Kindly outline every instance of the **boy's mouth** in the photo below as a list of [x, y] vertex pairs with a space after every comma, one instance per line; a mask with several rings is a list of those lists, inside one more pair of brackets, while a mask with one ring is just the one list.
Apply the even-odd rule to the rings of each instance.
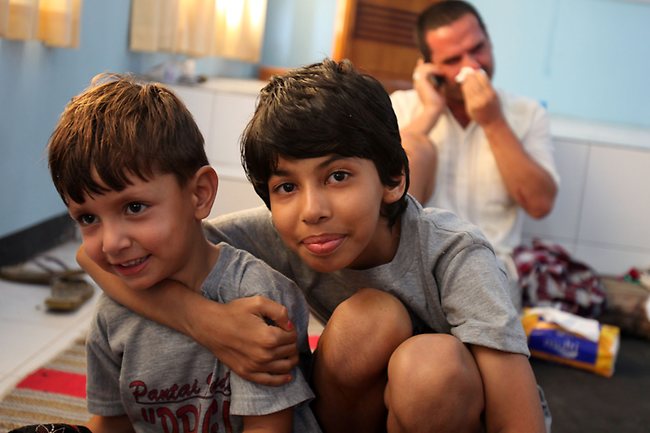
[[343, 235], [337, 234], [329, 234], [323, 235], [311, 236], [302, 240], [302, 243], [309, 252], [318, 255], [326, 255], [331, 253], [341, 245], [345, 238]]
[[146, 256], [120, 263], [113, 264], [112, 266], [115, 271], [119, 274], [123, 276], [129, 276], [137, 273], [141, 271], [146, 265], [147, 260], [149, 259], [150, 255], [146, 255]]

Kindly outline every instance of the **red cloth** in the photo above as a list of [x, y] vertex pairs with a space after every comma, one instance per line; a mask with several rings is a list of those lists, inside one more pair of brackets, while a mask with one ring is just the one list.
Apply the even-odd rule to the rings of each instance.
[[532, 307], [537, 306], [551, 306], [580, 316], [595, 318], [603, 311], [605, 299], [605, 289], [595, 271], [586, 264], [573, 260], [568, 253], [559, 245], [538, 239], [533, 239], [531, 248], [523, 245], [516, 248], [512, 254], [519, 274], [519, 284], [523, 291], [523, 305]]
[[23, 379], [16, 387], [20, 389], [27, 389], [65, 395], [82, 398], [86, 398], [86, 376], [79, 374], [44, 368], [40, 368]]

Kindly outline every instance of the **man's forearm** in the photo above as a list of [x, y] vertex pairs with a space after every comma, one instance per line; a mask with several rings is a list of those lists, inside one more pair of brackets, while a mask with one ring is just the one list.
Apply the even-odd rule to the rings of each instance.
[[502, 120], [483, 128], [489, 142], [499, 170], [507, 190], [511, 197], [531, 216], [535, 218], [540, 218], [546, 215], [552, 210], [557, 192], [557, 186], [548, 172], [532, 158], [528, 155], [523, 146], [506, 121]]
[[405, 131], [400, 131], [402, 143], [409, 161], [410, 183], [408, 192], [424, 206], [434, 193], [437, 167], [437, 150], [426, 135]]

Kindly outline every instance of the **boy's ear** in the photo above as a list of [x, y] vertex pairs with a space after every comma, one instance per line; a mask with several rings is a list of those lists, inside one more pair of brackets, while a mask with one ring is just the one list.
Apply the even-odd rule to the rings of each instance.
[[399, 180], [399, 182], [396, 186], [392, 186], [384, 185], [383, 204], [391, 204], [399, 200], [404, 195], [406, 179], [403, 173], [398, 177], [392, 178], [395, 180]]
[[217, 193], [218, 185], [218, 177], [216, 171], [210, 166], [202, 166], [195, 174], [192, 180], [192, 204], [194, 208], [195, 217], [200, 220], [208, 217], [211, 211]]

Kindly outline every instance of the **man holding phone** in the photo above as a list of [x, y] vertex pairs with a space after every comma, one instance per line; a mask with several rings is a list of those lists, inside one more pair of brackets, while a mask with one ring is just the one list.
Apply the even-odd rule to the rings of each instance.
[[[465, 219], [479, 226], [509, 269], [511, 279], [516, 282], [516, 271], [509, 255], [521, 241], [522, 209], [534, 218], [542, 218], [551, 211], [556, 197], [559, 179], [555, 166], [548, 119], [545, 110], [535, 101], [496, 90], [490, 82], [494, 72], [494, 61], [491, 42], [485, 25], [478, 11], [468, 2], [457, 0], [436, 2], [423, 11], [418, 18], [416, 32], [422, 57], [415, 67], [413, 75], [414, 89], [394, 92], [391, 97], [400, 127], [403, 145], [408, 154], [411, 173], [410, 192], [424, 205], [449, 209]], [[513, 300], [519, 301], [519, 294], [513, 294]]]

